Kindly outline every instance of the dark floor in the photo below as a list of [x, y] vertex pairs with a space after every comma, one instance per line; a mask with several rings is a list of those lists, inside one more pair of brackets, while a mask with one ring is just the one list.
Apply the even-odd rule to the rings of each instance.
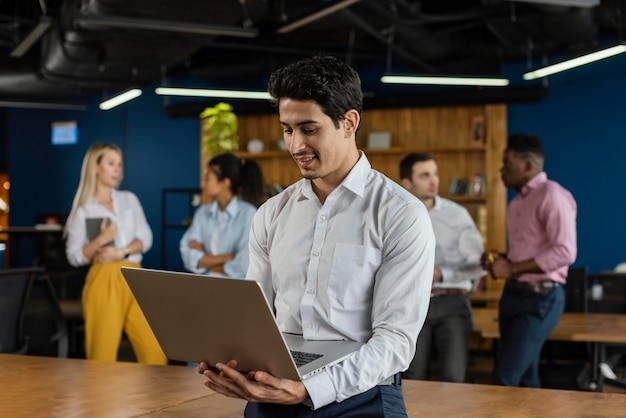
[[[590, 364], [584, 360], [580, 359], [553, 359], [550, 361], [543, 359], [540, 368], [540, 377], [543, 388], [569, 390], [573, 390], [590, 391], [594, 389], [591, 378]], [[466, 379], [467, 383], [488, 384], [493, 384], [492, 374], [494, 365], [493, 358], [490, 352], [480, 352], [478, 353], [473, 353], [471, 357]], [[626, 385], [622, 384], [615, 384], [605, 381], [601, 392], [610, 393], [622, 393], [626, 394]], [[623, 359], [619, 361], [616, 361], [613, 370], [619, 379], [626, 382], [626, 366]]]

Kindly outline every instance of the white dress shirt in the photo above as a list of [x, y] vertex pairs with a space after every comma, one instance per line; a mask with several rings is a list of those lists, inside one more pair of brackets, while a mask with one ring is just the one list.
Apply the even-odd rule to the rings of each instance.
[[189, 271], [202, 274], [208, 273], [207, 269], [198, 267], [198, 262], [206, 254], [202, 251], [189, 248], [188, 244], [191, 239], [195, 239], [203, 245], [208, 254], [216, 255], [223, 254], [235, 254], [234, 259], [224, 263], [224, 275], [233, 278], [244, 278], [248, 269], [249, 255], [249, 236], [252, 219], [257, 209], [254, 205], [242, 200], [235, 196], [226, 207], [224, 211], [220, 211], [219, 203], [215, 201], [201, 206], [195, 212], [192, 223], [180, 240], [180, 252], [185, 268]]
[[[83, 256], [83, 247], [89, 243], [86, 227], [86, 218], [106, 217], [110, 218], [112, 222], [117, 224], [117, 234], [113, 244], [117, 248], [126, 248], [134, 239], [139, 239], [143, 245], [142, 252], [146, 252], [152, 247], [153, 236], [141, 205], [135, 194], [129, 191], [112, 190], [113, 213], [102, 205], [93, 197], [89, 198], [85, 204], [77, 209], [73, 217], [69, 219], [66, 228], [67, 233], [66, 254], [68, 261], [72, 266], [77, 267], [91, 263]], [[128, 257], [128, 261], [142, 263], [142, 253], [135, 253]]]
[[284, 332], [301, 334], [308, 340], [351, 340], [367, 342], [360, 350], [344, 360], [303, 381], [316, 409], [334, 401], [338, 402], [368, 390], [387, 378], [407, 368], [414, 354], [416, 340], [428, 310], [433, 271], [435, 242], [430, 218], [424, 205], [406, 190], [372, 168], [362, 153], [359, 161], [340, 185], [327, 198], [323, 206], [314, 193], [310, 181], [303, 179], [267, 201], [255, 215], [250, 236], [250, 263], [247, 279], [259, 281], [275, 313], [280, 329]]
[[429, 211], [436, 239], [435, 267], [440, 269], [443, 281], [435, 283], [432, 287], [441, 288], [460, 288], [470, 291], [473, 287], [472, 281], [477, 280], [487, 273], [480, 267], [480, 259], [484, 250], [481, 235], [467, 210], [462, 206], [450, 200], [436, 196], [434, 205]]

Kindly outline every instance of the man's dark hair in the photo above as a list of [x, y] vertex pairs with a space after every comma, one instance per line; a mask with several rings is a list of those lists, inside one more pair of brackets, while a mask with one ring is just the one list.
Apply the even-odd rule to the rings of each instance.
[[406, 156], [401, 160], [399, 168], [400, 179], [411, 179], [413, 166], [415, 163], [429, 161], [434, 160], [434, 158], [431, 154], [425, 153], [411, 153]]
[[538, 136], [520, 133], [516, 133], [511, 135], [508, 140], [507, 148], [525, 156], [533, 156], [543, 161], [545, 156], [541, 139]]
[[358, 73], [352, 68], [337, 58], [330, 56], [313, 56], [288, 65], [273, 72], [270, 77], [267, 90], [277, 103], [281, 98], [289, 98], [297, 100], [312, 100], [320, 106], [323, 112], [333, 120], [335, 127], [339, 128], [339, 121], [343, 119], [347, 111], [355, 108], [361, 116], [363, 105], [363, 94], [361, 88], [361, 83]]

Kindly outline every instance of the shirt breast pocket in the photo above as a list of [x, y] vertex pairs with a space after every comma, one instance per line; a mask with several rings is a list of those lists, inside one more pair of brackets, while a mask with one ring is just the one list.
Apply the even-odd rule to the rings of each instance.
[[373, 278], [380, 265], [382, 257], [381, 251], [376, 248], [344, 243], [337, 243], [335, 247], [330, 274], [328, 292], [329, 296], [337, 300], [341, 305], [346, 306], [367, 302], [371, 302], [371, 298], [374, 282]]

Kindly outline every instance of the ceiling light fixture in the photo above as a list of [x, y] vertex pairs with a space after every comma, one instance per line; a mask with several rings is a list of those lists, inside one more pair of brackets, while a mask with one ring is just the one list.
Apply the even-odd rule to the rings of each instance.
[[136, 89], [131, 89], [125, 92], [111, 98], [100, 103], [99, 108], [102, 110], [109, 110], [117, 106], [127, 102], [135, 98], [140, 96], [143, 90], [135, 88]]
[[310, 15], [279, 28], [277, 31], [278, 33], [283, 34], [290, 32], [298, 28], [306, 25], [316, 20], [318, 20], [337, 11], [345, 8], [362, 0], [345, 0], [338, 3], [328, 7]]
[[505, 78], [466, 77], [449, 77], [427, 76], [389, 76], [381, 76], [381, 82], [388, 84], [409, 84], [432, 85], [468, 86], [490, 86], [499, 87], [509, 85], [509, 80]]
[[598, 51], [575, 58], [551, 65], [535, 70], [524, 73], [522, 78], [525, 80], [531, 80], [543, 77], [567, 70], [616, 55], [626, 52], [626, 45], [622, 44], [618, 44], [618, 45]]
[[269, 93], [261, 91], [248, 91], [226, 90], [201, 89], [191, 88], [180, 88], [160, 87], [155, 89], [155, 93], [159, 95], [184, 96], [193, 97], [204, 97], [225, 98], [248, 99], [263, 99], [267, 100], [272, 98]]
[[48, 18], [42, 17], [40, 21], [16, 47], [11, 51], [10, 56], [16, 58], [20, 58], [45, 34], [52, 24], [52, 21]]

